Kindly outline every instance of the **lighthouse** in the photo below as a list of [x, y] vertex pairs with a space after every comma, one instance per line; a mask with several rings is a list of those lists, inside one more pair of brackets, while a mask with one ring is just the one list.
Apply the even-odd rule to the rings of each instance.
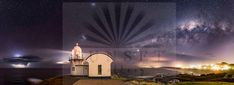
[[110, 54], [100, 52], [96, 53], [93, 53], [88, 56], [83, 56], [82, 54], [82, 50], [79, 45], [78, 42], [72, 50], [71, 56], [69, 60], [71, 65], [71, 75], [74, 76], [79, 76], [96, 77], [111, 77], [111, 64], [113, 61]]
[[72, 53], [70, 59], [69, 59], [71, 66], [70, 64], [71, 68], [71, 75], [76, 76], [87, 76], [88, 75], [87, 71], [88, 73], [88, 66], [85, 62], [82, 54], [82, 50], [77, 42], [75, 46], [72, 50]]

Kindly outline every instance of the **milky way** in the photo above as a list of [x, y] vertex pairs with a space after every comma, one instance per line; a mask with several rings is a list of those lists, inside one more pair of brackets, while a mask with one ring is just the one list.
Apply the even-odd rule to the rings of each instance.
[[[135, 55], [136, 50], [144, 48], [155, 48], [152, 52], [145, 53], [146, 56], [152, 56], [154, 57], [158, 55], [158, 49], [164, 49], [161, 51], [166, 51], [164, 56], [177, 56], [177, 60], [186, 61], [214, 60], [233, 62], [233, 52], [232, 52], [234, 45], [234, 28], [233, 24], [234, 22], [234, 0], [172, 0], [164, 1], [163, 4], [168, 4], [163, 6], [161, 2], [153, 2], [152, 4], [148, 3], [140, 2], [140, 4], [130, 2], [127, 4], [122, 3], [121, 5], [114, 3], [106, 5], [112, 5], [106, 8], [105, 4], [98, 2], [85, 2], [78, 6], [70, 5], [70, 10], [63, 10], [67, 7], [60, 1], [55, 1], [41, 0], [36, 2], [34, 1], [14, 1], [2, 0], [0, 3], [0, 38], [1, 46], [0, 51], [1, 57], [12, 56], [18, 53], [25, 54], [42, 55], [47, 57], [53, 55], [48, 52], [42, 53], [34, 52], [30, 49], [52, 49], [61, 50], [63, 46], [67, 53], [71, 49], [74, 43], [81, 42], [81, 46], [85, 48], [88, 47], [106, 47], [110, 48], [115, 47], [115, 48], [122, 47], [130, 48], [132, 54], [125, 52], [119, 54], [131, 59], [135, 59], [127, 55]], [[51, 60], [62, 60], [69, 56], [69, 52], [60, 59], [56, 57], [51, 57]], [[169, 57], [165, 57], [165, 60], [173, 59]], [[72, 16], [64, 14], [65, 13], [71, 14]], [[70, 25], [72, 29], [68, 29]], [[68, 28], [65, 28], [67, 24]]]

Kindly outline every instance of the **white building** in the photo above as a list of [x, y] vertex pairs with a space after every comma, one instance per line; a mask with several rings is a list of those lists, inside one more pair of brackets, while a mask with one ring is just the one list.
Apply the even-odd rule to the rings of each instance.
[[82, 49], [79, 47], [78, 42], [74, 48], [73, 47], [72, 54], [70, 59], [71, 69], [71, 75], [77, 76], [81, 76], [96, 77], [110, 77], [111, 75], [111, 64], [113, 61], [111, 57], [111, 55], [104, 53], [98, 53], [90, 54], [88, 57], [84, 58], [84, 56], [82, 54]]

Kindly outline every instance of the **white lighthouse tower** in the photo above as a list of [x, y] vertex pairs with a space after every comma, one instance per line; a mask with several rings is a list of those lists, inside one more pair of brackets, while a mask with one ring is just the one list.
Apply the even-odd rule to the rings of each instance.
[[74, 47], [72, 51], [71, 58], [69, 59], [71, 66], [70, 64], [71, 68], [71, 75], [76, 76], [87, 76], [88, 75], [87, 71], [88, 73], [88, 65], [85, 65], [84, 63], [84, 59], [82, 54], [82, 50], [77, 42], [75, 47]]

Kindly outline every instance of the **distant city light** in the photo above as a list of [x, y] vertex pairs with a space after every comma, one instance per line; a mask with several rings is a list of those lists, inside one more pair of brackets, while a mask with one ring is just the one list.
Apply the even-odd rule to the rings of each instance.
[[175, 67], [180, 68], [187, 68], [181, 64], [176, 64]]
[[26, 65], [24, 64], [10, 64], [15, 68], [26, 68], [27, 67], [27, 63]]
[[196, 69], [201, 69], [201, 66], [199, 65], [189, 65], [189, 68]]
[[36, 84], [40, 84], [43, 80], [35, 78], [28, 78], [27, 80], [32, 83], [38, 85]]
[[59, 61], [55, 63], [59, 64], [68, 64], [70, 62], [68, 61]]
[[228, 65], [226, 64], [207, 64], [205, 65], [191, 65], [187, 68], [192, 69], [197, 69], [210, 70], [218, 71], [219, 70], [228, 70], [232, 68]]
[[172, 65], [172, 67], [181, 68], [187, 68], [189, 67], [185, 64], [179, 61], [172, 63], [171, 67]]
[[16, 53], [18, 54], [14, 54], [14, 57], [19, 57], [23, 55]]
[[91, 3], [92, 6], [96, 6], [96, 3]]
[[158, 68], [162, 67], [161, 64], [157, 63], [153, 63], [145, 62], [139, 62], [137, 65], [138, 67], [143, 68]]

